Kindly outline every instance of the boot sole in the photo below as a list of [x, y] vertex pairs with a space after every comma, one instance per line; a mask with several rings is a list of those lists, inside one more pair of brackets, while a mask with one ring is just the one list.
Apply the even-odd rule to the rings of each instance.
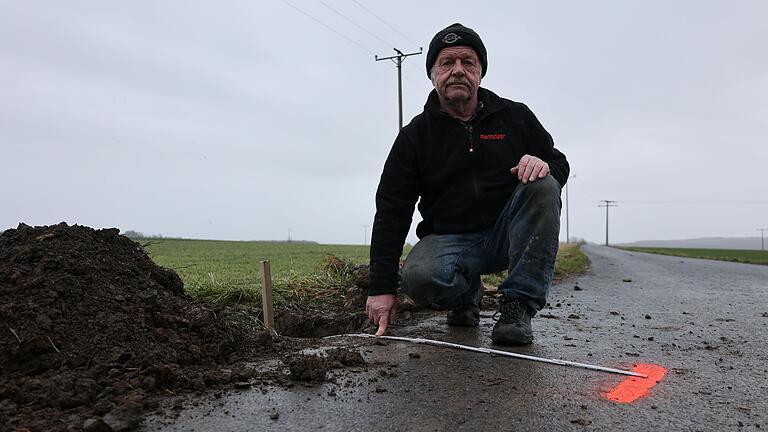
[[505, 334], [500, 334], [495, 331], [492, 332], [491, 339], [494, 344], [510, 346], [528, 345], [532, 343], [534, 338], [532, 334], [526, 334], [517, 329], [513, 330], [505, 330]]

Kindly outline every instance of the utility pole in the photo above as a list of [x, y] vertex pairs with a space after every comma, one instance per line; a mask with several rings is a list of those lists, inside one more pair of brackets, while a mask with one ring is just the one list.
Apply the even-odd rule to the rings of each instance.
[[[565, 186], [566, 204], [566, 244], [570, 244], [569, 227], [569, 209], [568, 188], [568, 183], [567, 181]], [[576, 177], [574, 174], [567, 179], [571, 179]]]
[[364, 233], [364, 242], [363, 244], [364, 246], [367, 245], [367, 231], [368, 225], [362, 225]]
[[605, 245], [608, 246], [609, 244], [609, 239], [608, 235], [609, 231], [609, 208], [612, 207], [617, 207], [616, 202], [618, 201], [612, 200], [601, 200], [602, 204], [598, 205], [598, 207], [605, 207], [606, 209], [606, 224], [605, 241]]
[[393, 49], [398, 55], [388, 57], [380, 58], [375, 54], [375, 61], [388, 60], [392, 60], [395, 64], [397, 68], [398, 72], [398, 92], [399, 114], [399, 129], [402, 129], [403, 125], [402, 95], [402, 72], [401, 72], [403, 60], [409, 56], [422, 54], [424, 48], [420, 47], [420, 51], [411, 53], [405, 54], [396, 48]]
[[757, 230], [761, 232], [761, 251], [763, 251], [765, 250], [764, 245], [764, 232], [768, 230], [767, 228], [758, 228]]

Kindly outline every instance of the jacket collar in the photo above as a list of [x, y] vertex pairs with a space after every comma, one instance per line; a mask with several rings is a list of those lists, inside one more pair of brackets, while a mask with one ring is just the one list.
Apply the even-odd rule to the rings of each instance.
[[[481, 117], [499, 110], [503, 108], [503, 104], [501, 98], [494, 93], [482, 87], [478, 87], [478, 110], [474, 118]], [[448, 114], [440, 109], [439, 99], [436, 90], [432, 89], [424, 106], [424, 111], [426, 112], [437, 113], [446, 115]]]

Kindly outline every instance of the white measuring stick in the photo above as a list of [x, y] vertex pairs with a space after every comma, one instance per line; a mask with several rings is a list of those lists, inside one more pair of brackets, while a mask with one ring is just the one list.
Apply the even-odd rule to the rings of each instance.
[[581, 368], [644, 378], [648, 378], [648, 375], [627, 370], [617, 369], [582, 363], [558, 359], [551, 359], [510, 352], [486, 348], [474, 347], [447, 342], [420, 338], [412, 338], [392, 336], [377, 336], [369, 334], [343, 334], [341, 335], [328, 336], [327, 338], [342, 337], [352, 337], [375, 338], [408, 342], [452, 348], [516, 358], [559, 365], [577, 367]]

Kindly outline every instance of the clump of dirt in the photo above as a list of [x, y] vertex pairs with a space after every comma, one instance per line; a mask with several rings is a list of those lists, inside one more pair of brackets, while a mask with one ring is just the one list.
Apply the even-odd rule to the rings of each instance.
[[341, 348], [337, 348], [327, 352], [325, 356], [314, 354], [297, 354], [287, 358], [284, 362], [287, 366], [290, 372], [290, 378], [295, 381], [302, 381], [315, 383], [319, 383], [326, 380], [328, 370], [334, 368], [340, 368], [346, 366], [361, 366], [367, 363], [359, 352]]
[[361, 366], [366, 364], [366, 361], [358, 351], [353, 351], [342, 348], [338, 348], [330, 351], [327, 357], [332, 367], [349, 366]]
[[311, 355], [301, 354], [288, 358], [285, 363], [289, 370], [291, 379], [297, 381], [302, 381], [318, 383], [323, 382], [326, 378], [326, 374], [328, 370], [326, 359], [318, 355]]
[[0, 430], [28, 429], [33, 430], [129, 430], [137, 424], [144, 410], [152, 407], [152, 394], [204, 389], [209, 386], [247, 380], [254, 372], [238, 362], [268, 348], [273, 338], [252, 332], [243, 320], [230, 319], [234, 312], [194, 300], [184, 292], [182, 281], [174, 271], [156, 266], [139, 245], [113, 229], [95, 230], [87, 227], [63, 224], [33, 228], [23, 224], [0, 235], [0, 414]]

